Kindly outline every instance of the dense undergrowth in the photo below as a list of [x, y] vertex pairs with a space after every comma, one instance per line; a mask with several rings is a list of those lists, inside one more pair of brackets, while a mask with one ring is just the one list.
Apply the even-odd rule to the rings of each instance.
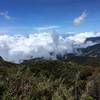
[[[15, 64], [7, 62], [2, 59], [0, 59], [0, 100], [100, 100], [100, 65], [97, 60], [94, 59], [95, 58], [90, 58], [96, 63], [91, 64], [90, 63], [89, 57], [88, 60], [81, 58], [83, 59], [75, 60], [75, 59], [76, 58], [63, 61], [59, 60], [55, 61], [49, 60], [33, 60], [25, 61], [21, 64]], [[97, 65], [95, 66], [94, 64], [95, 64]]]

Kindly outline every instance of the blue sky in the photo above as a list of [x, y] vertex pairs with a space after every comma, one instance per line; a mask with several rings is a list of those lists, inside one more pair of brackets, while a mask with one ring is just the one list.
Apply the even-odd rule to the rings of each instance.
[[[38, 30], [45, 29], [50, 29], [54, 28], [63, 33], [70, 32], [77, 32], [100, 31], [99, 24], [100, 26], [100, 0], [1, 0], [0, 3], [0, 33], [4, 33], [5, 32], [15, 34], [19, 33], [21, 34], [25, 34], [34, 32]], [[77, 24], [79, 25], [74, 25]], [[78, 20], [78, 24], [77, 22]]]

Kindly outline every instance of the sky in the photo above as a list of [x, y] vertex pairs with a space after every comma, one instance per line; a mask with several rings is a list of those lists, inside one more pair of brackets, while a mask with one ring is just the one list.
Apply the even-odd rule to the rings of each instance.
[[0, 34], [6, 33], [11, 34], [27, 34], [32, 33], [37, 31], [41, 31], [55, 29], [61, 33], [73, 32], [77, 33], [82, 32], [96, 32], [100, 31], [99, 24], [100, 26], [100, 0], [1, 0], [0, 3]]

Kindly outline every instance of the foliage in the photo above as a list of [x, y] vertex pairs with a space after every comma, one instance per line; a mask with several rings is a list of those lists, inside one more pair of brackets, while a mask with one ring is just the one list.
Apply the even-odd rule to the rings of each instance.
[[84, 61], [85, 65], [83, 63], [81, 59], [82, 64], [78, 62], [75, 59], [74, 61], [72, 60], [71, 59], [66, 61], [62, 60], [54, 60], [56, 61], [50, 60], [37, 59], [33, 60], [30, 60], [22, 62], [24, 63], [19, 64], [15, 64], [7, 62], [3, 60], [0, 60], [0, 100], [99, 100], [100, 96], [99, 94], [100, 92], [100, 71], [99, 64], [97, 67], [91, 66], [85, 62]]

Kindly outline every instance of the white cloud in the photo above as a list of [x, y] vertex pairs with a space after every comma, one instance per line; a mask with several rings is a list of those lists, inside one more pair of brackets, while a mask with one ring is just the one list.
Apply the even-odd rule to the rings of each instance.
[[22, 36], [14, 35], [16, 36], [6, 35], [0, 35], [0, 56], [2, 56], [5, 60], [19, 62], [21, 60], [25, 59], [29, 59], [31, 57], [35, 58], [37, 57], [41, 57], [50, 58], [50, 52], [53, 52], [57, 54], [59, 52], [63, 54], [65, 51], [70, 52], [71, 52], [72, 47], [71, 46], [69, 41], [67, 45], [67, 41], [69, 40], [65, 39], [64, 39], [56, 33], [52, 33], [42, 32], [44, 33], [39, 33], [29, 34], [29, 36], [25, 37], [26, 36]]
[[79, 33], [72, 36], [67, 37], [69, 38], [69, 39], [74, 41], [78, 44], [80, 44], [84, 42], [86, 38], [93, 37], [95, 37], [100, 36], [100, 32], [82, 32], [84, 33]]
[[74, 24], [77, 26], [84, 22], [85, 18], [86, 20], [87, 14], [85, 10], [83, 13], [82, 11], [82, 14], [76, 18], [74, 20]]
[[8, 11], [4, 12], [0, 12], [0, 16], [2, 16], [7, 20], [12, 20], [14, 18], [12, 17], [9, 15], [8, 16]]
[[47, 30], [51, 30], [60, 28], [60, 26], [53, 25], [51, 26], [46, 26], [36, 27], [35, 29], [39, 31], [41, 31], [44, 30], [42, 31]]
[[[55, 58], [55, 56], [57, 53], [61, 53], [62, 55], [66, 53], [72, 53], [73, 51], [73, 43], [77, 45], [81, 44], [81, 46], [85, 46], [83, 44], [85, 39], [88, 37], [91, 37], [100, 36], [100, 32], [97, 33], [93, 32], [88, 32], [76, 34], [72, 36], [66, 37], [66, 38], [62, 36], [62, 35], [55, 32], [49, 33], [51, 32], [43, 32], [41, 33], [36, 33], [27, 35], [29, 36], [17, 35], [10, 35], [4, 34], [6, 35], [0, 35], [0, 56], [2, 56], [5, 60], [10, 61], [19, 62], [21, 60], [30, 59], [30, 57], [35, 58], [41, 57], [48, 58], [52, 58], [52, 57]], [[54, 56], [51, 56], [50, 53], [50, 52], [54, 52]]]

